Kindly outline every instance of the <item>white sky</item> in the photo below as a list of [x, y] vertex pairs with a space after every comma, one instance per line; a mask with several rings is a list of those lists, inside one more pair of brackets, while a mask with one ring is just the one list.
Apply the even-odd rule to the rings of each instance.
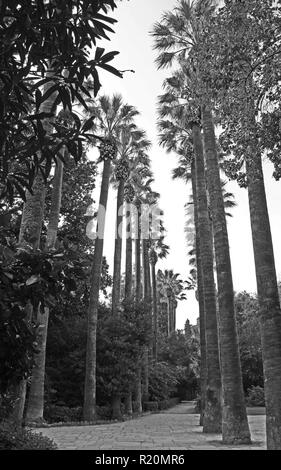
[[[177, 164], [177, 157], [171, 154], [167, 154], [164, 149], [158, 146], [156, 122], [157, 118], [156, 112], [157, 96], [162, 93], [162, 83], [164, 78], [169, 75], [169, 71], [157, 71], [154, 61], [155, 53], [152, 49], [153, 41], [149, 34], [154, 23], [160, 20], [163, 11], [171, 9], [175, 6], [175, 0], [131, 0], [119, 4], [114, 17], [118, 20], [112, 40], [103, 44], [107, 51], [114, 50], [120, 51], [120, 55], [115, 59], [114, 64], [119, 69], [134, 69], [136, 74], [126, 73], [123, 80], [104, 72], [100, 73], [102, 88], [101, 93], [110, 95], [117, 92], [122, 94], [126, 102], [137, 107], [141, 114], [137, 121], [138, 125], [147, 131], [148, 137], [153, 143], [153, 147], [150, 152], [155, 180], [153, 189], [161, 194], [160, 206], [164, 211], [164, 221], [167, 232], [167, 242], [170, 246], [170, 254], [166, 260], [159, 263], [159, 268], [172, 269], [180, 274], [183, 279], [187, 278], [189, 270], [184, 230], [185, 217], [184, 212], [184, 205], [188, 200], [192, 188], [179, 181], [173, 181], [171, 177], [171, 171]], [[231, 182], [227, 188], [234, 193], [238, 207], [233, 210], [233, 218], [228, 222], [234, 287], [236, 291], [245, 290], [253, 293], [256, 289], [256, 284], [248, 205], [247, 190], [239, 188], [236, 182]], [[280, 201], [281, 197], [281, 183], [277, 183], [271, 176], [271, 166], [267, 163], [265, 167], [265, 176], [277, 271], [278, 277], [281, 278], [281, 239], [280, 235], [281, 221]], [[112, 267], [114, 244], [112, 237], [114, 232], [116, 193], [111, 188], [109, 196], [109, 209], [106, 225], [105, 249], [104, 253]], [[187, 301], [179, 302], [177, 314], [177, 328], [183, 328], [187, 317], [194, 324], [198, 316], [198, 306], [193, 292], [189, 292]], [[98, 202], [98, 187], [95, 196]]]

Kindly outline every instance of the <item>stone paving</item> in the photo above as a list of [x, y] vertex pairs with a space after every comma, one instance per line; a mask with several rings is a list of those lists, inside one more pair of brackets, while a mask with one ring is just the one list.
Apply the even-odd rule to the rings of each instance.
[[221, 435], [207, 435], [202, 433], [202, 428], [198, 425], [199, 415], [193, 412], [193, 402], [184, 402], [171, 409], [159, 413], [146, 415], [129, 421], [92, 426], [79, 426], [44, 428], [36, 430], [56, 441], [59, 449], [84, 450], [206, 450], [260, 450], [265, 449], [265, 416], [250, 414], [249, 419], [253, 444], [249, 446], [229, 446], [221, 444]]

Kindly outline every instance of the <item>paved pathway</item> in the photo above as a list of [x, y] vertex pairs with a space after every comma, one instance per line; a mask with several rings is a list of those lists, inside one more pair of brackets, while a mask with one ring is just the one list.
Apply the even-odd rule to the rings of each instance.
[[251, 449], [256, 450], [265, 449], [265, 415], [250, 415], [249, 420], [252, 434], [253, 446], [230, 446], [222, 445], [220, 435], [206, 435], [202, 433], [202, 428], [198, 426], [199, 416], [193, 412], [194, 405], [191, 401], [180, 404], [173, 408], [160, 413], [148, 415], [124, 422], [93, 426], [81, 426], [49, 428], [43, 428], [38, 431], [54, 440], [58, 444], [59, 449], [92, 450], [148, 450], [152, 449], [159, 450], [197, 450], [201, 449], [228, 450], [232, 449], [243, 450]]

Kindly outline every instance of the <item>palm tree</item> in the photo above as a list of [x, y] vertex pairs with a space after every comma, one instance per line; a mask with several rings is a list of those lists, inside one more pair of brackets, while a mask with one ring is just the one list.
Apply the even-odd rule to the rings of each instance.
[[[265, 110], [260, 105], [263, 100], [269, 104], [271, 109], [278, 112], [279, 99], [278, 88], [271, 80], [267, 83], [267, 77], [271, 76], [271, 70], [275, 70], [275, 63], [271, 61], [274, 55], [280, 65], [280, 56], [270, 52], [267, 47], [268, 72], [265, 63], [260, 62], [264, 42], [260, 36], [263, 34], [257, 24], [260, 24], [263, 13], [259, 11], [258, 16], [249, 14], [252, 5], [255, 11], [259, 2], [252, 3], [242, 2], [236, 11], [238, 2], [234, 1], [225, 6], [224, 12], [227, 16], [227, 22], [228, 28], [221, 44], [223, 51], [230, 43], [232, 49], [241, 46], [245, 52], [242, 58], [238, 55], [231, 64], [232, 69], [239, 71], [239, 81], [236, 80], [237, 72], [224, 88], [224, 102], [218, 101], [219, 109], [223, 109], [221, 122], [225, 125], [225, 134], [234, 146], [231, 152], [231, 161], [238, 170], [238, 183], [241, 169], [243, 177], [242, 182], [243, 186], [248, 188], [248, 196], [255, 264], [257, 288], [259, 303], [259, 315], [263, 354], [264, 382], [266, 409], [266, 422], [267, 448], [271, 450], [281, 450], [281, 313], [273, 245], [264, 179], [262, 159], [269, 149], [270, 142], [263, 144], [260, 138], [264, 130], [261, 115]], [[263, 22], [263, 30], [266, 31], [269, 25], [275, 32], [274, 19], [279, 22], [280, 12], [279, 2], [273, 2], [268, 5], [269, 15], [266, 19], [267, 25]], [[261, 66], [257, 75], [256, 66], [259, 62]], [[269, 117], [271, 113], [265, 112], [265, 116]], [[227, 106], [231, 103], [231, 113]], [[274, 39], [273, 44], [279, 44]], [[225, 18], [221, 24], [225, 25]], [[240, 18], [237, 23], [237, 14]]]
[[[139, 152], [147, 150], [151, 144], [147, 139], [144, 131], [138, 130], [132, 122], [131, 124], [122, 126], [119, 133], [117, 146], [120, 159], [116, 162], [115, 177], [118, 182], [117, 207], [117, 211], [116, 222], [117, 220], [115, 247], [114, 258], [113, 285], [112, 294], [112, 313], [117, 315], [120, 304], [121, 272], [122, 243], [123, 231], [123, 209], [124, 201], [125, 183], [128, 179], [130, 175], [130, 164]], [[119, 418], [121, 415], [121, 396], [113, 396], [113, 409], [114, 411], [113, 418]]]
[[[146, 155], [140, 156], [145, 159], [143, 167], [140, 171], [131, 171], [131, 181], [134, 192], [134, 201], [136, 209], [135, 232], [135, 299], [137, 303], [141, 301], [142, 296], [141, 265], [141, 239], [142, 235], [141, 230], [141, 219], [142, 213], [141, 206], [143, 202], [143, 198], [145, 193], [151, 190], [150, 185], [153, 180], [151, 172]], [[145, 355], [144, 351], [139, 360], [138, 369], [138, 374], [135, 392], [136, 411], [141, 413], [142, 409], [142, 365]], [[146, 379], [146, 389], [148, 393], [148, 382]], [[148, 365], [146, 362], [146, 370]]]
[[[126, 215], [127, 227], [126, 254], [125, 292], [125, 299], [129, 300], [132, 296], [133, 273], [132, 268], [133, 242], [133, 217], [134, 213], [132, 204], [135, 200], [138, 204], [138, 198], [136, 198], [136, 194], [140, 195], [146, 186], [148, 180], [151, 181], [152, 175], [150, 168], [150, 157], [145, 153], [143, 143], [141, 145], [137, 145], [136, 154], [132, 160], [130, 160], [129, 171], [129, 177], [125, 185], [125, 200], [127, 207]], [[140, 280], [140, 262], [138, 270]], [[140, 251], [138, 259], [140, 260]]]
[[[156, 204], [159, 194], [152, 191], [150, 187], [142, 196], [142, 201], [145, 209], [142, 212], [142, 217], [146, 218], [147, 229], [147, 233], [142, 233], [142, 247], [143, 273], [144, 295], [144, 301], [149, 312], [150, 318], [150, 328], [153, 332], [152, 315], [152, 290], [150, 269], [149, 256], [149, 228], [150, 212], [152, 207]], [[150, 346], [145, 348], [144, 355], [144, 400], [147, 401], [149, 394], [149, 353], [152, 353], [153, 346], [153, 342], [151, 340]]]
[[[169, 151], [173, 150], [179, 154], [180, 158], [179, 165], [173, 173], [173, 178], [183, 178], [187, 183], [191, 178], [194, 206], [194, 216], [196, 235], [196, 246], [200, 255], [196, 260], [198, 265], [198, 283], [200, 326], [201, 360], [201, 415], [200, 420], [203, 425], [203, 431], [207, 433], [212, 432], [221, 432], [221, 382], [218, 335], [217, 316], [216, 291], [214, 276], [213, 247], [213, 239], [208, 210], [207, 189], [205, 179], [204, 156], [200, 129], [198, 122], [198, 111], [191, 102], [190, 84], [182, 71], [178, 71], [166, 81], [166, 93], [160, 99], [160, 114], [163, 119], [159, 122], [161, 143], [165, 145]], [[205, 313], [205, 304], [208, 308]]]
[[[150, 246], [149, 255], [151, 269], [152, 291], [153, 313], [153, 358], [157, 363], [158, 347], [158, 297], [157, 284], [156, 269], [156, 265], [159, 259], [166, 258], [169, 252], [169, 248], [164, 242], [165, 236], [161, 235], [158, 239], [151, 238], [150, 242]], [[164, 228], [161, 220], [160, 219], [161, 228], [161, 232], [163, 232]]]
[[216, 292], [214, 274], [213, 245], [213, 239], [210, 227], [205, 170], [202, 138], [199, 126], [193, 126], [193, 135], [195, 155], [196, 186], [196, 214], [198, 226], [199, 249], [204, 293], [204, 300], [205, 304], [208, 308], [205, 318], [206, 328], [206, 342], [208, 350], [207, 365], [207, 384], [205, 398], [205, 406], [203, 418], [203, 426], [204, 432], [221, 432], [221, 386], [220, 363], [218, 351], [217, 305], [216, 302]]
[[[97, 101], [90, 104], [89, 109], [89, 113], [96, 118], [95, 127], [95, 134], [99, 133], [102, 140], [100, 147], [100, 160], [104, 161], [103, 171], [99, 204], [99, 212], [103, 211], [106, 212], [111, 168], [111, 162], [115, 159], [117, 152], [116, 139], [121, 127], [125, 124], [130, 123], [137, 114], [138, 114], [134, 107], [124, 104], [121, 95], [114, 95], [112, 99], [106, 96], [100, 97]], [[87, 341], [86, 364], [83, 414], [85, 420], [90, 421], [95, 419], [96, 413], [96, 337], [97, 327], [100, 279], [102, 263], [104, 236], [104, 221], [100, 220], [98, 224], [93, 259], [90, 281], [91, 282], [88, 315], [88, 328]]]
[[133, 171], [134, 162], [133, 163], [139, 153], [148, 150], [151, 145], [150, 141], [146, 138], [145, 132], [136, 128], [135, 124], [131, 124], [128, 126], [123, 126], [118, 136], [118, 142], [117, 146], [120, 157], [116, 164], [115, 177], [118, 182], [117, 209], [117, 225], [115, 246], [114, 263], [113, 285], [112, 296], [112, 311], [114, 315], [118, 309], [120, 301], [121, 269], [122, 239], [123, 217], [123, 211], [125, 187], [125, 183], [130, 178], [131, 166]]
[[176, 313], [175, 309], [177, 300], [184, 300], [186, 297], [184, 293], [185, 289], [184, 282], [180, 279], [178, 273], [174, 274], [173, 270], [167, 270], [163, 271], [159, 269], [157, 273], [157, 282], [159, 291], [166, 297], [167, 311], [167, 336], [170, 336], [171, 333], [175, 331], [176, 321]]
[[[220, 336], [221, 363], [223, 394], [223, 414], [222, 425], [223, 443], [250, 443], [250, 435], [243, 392], [241, 368], [239, 355], [234, 306], [234, 297], [226, 220], [220, 182], [220, 175], [212, 112], [209, 95], [201, 92], [205, 85], [200, 78], [200, 58], [196, 57], [195, 48], [196, 44], [200, 39], [200, 34], [204, 27], [204, 14], [211, 15], [214, 11], [213, 1], [202, 1], [192, 2], [181, 0], [174, 12], [165, 14], [161, 23], [156, 24], [154, 28], [155, 46], [160, 52], [158, 59], [158, 66], [163, 67], [168, 65], [176, 58], [185, 59], [185, 63], [192, 69], [193, 73], [194, 94], [194, 99], [198, 101], [200, 105], [202, 122], [204, 134], [204, 144], [207, 166], [207, 176], [214, 233], [219, 300]], [[186, 60], [187, 56], [191, 57], [190, 64]]]

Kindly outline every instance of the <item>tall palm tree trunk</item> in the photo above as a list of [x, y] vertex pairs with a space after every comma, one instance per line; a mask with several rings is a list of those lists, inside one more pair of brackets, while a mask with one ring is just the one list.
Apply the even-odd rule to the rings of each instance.
[[[121, 270], [122, 248], [123, 214], [124, 192], [125, 181], [121, 179], [118, 186], [117, 200], [116, 221], [116, 235], [115, 242], [114, 263], [113, 278], [112, 301], [112, 315], [119, 315], [120, 300], [121, 280]], [[122, 415], [121, 410], [121, 394], [113, 394], [112, 401], [112, 419], [120, 419]]]
[[137, 368], [137, 378], [135, 388], [135, 407], [136, 407], [135, 411], [138, 413], [142, 413], [142, 364], [141, 359]]
[[[95, 241], [95, 246], [90, 281], [91, 285], [90, 290], [90, 294], [88, 314], [88, 327], [87, 336], [86, 359], [86, 367], [85, 380], [84, 395], [83, 416], [86, 421], [91, 421], [95, 419], [96, 415], [96, 337], [97, 331], [98, 309], [100, 284], [104, 239], [104, 221], [101, 221], [101, 227], [97, 227], [97, 237]], [[99, 202], [101, 210], [106, 211], [108, 197], [110, 173], [111, 171], [111, 163], [110, 159], [106, 159], [104, 162], [102, 181]]]
[[193, 125], [193, 139], [195, 154], [196, 184], [196, 193], [197, 199], [195, 202], [197, 207], [198, 227], [198, 231], [200, 243], [199, 247], [200, 251], [202, 266], [202, 274], [204, 298], [204, 304], [207, 306], [205, 314], [207, 361], [207, 377], [205, 403], [205, 408], [203, 420], [203, 432], [208, 433], [221, 432], [221, 383], [217, 320], [216, 293], [214, 276], [213, 253], [213, 243], [210, 230], [209, 219], [204, 159], [202, 138], [200, 129], [198, 125]]
[[[125, 300], [128, 301], [132, 299], [132, 257], [133, 253], [132, 232], [132, 223], [131, 208], [129, 203], [126, 203], [126, 218], [127, 222], [126, 245], [126, 256], [125, 279]], [[132, 400], [132, 390], [129, 390], [125, 398], [125, 410], [126, 414], [130, 415], [133, 413]]]
[[[137, 217], [136, 224], [135, 252], [135, 263], [136, 295], [136, 302], [140, 302], [142, 296], [141, 273], [141, 207], [139, 203], [136, 203], [136, 210], [137, 208], [136, 217]], [[136, 412], [142, 412], [142, 358], [143, 354], [141, 352], [141, 358], [140, 356], [137, 372], [137, 382], [135, 392]]]
[[[35, 363], [33, 367], [25, 419], [26, 423], [31, 423], [43, 421], [44, 403], [44, 393], [45, 371], [46, 347], [48, 326], [49, 314], [49, 309], [47, 306], [43, 312], [38, 312], [37, 317], [38, 327], [40, 324], [40, 332], [37, 339], [38, 345], [37, 347], [39, 351], [36, 355], [35, 359]], [[57, 164], [55, 171], [53, 185], [51, 205], [48, 228], [47, 231], [47, 249], [54, 249], [56, 243], [61, 204], [63, 173], [63, 162], [59, 158]], [[66, 149], [64, 153], [66, 156]]]
[[[143, 272], [144, 294], [144, 299], [149, 310], [150, 316], [150, 331], [152, 331], [152, 326], [151, 303], [151, 282], [150, 273], [149, 258], [149, 254], [148, 241], [144, 238], [142, 242], [143, 260]], [[150, 346], [145, 348], [144, 357], [144, 400], [148, 402], [149, 394], [149, 354], [152, 349], [152, 343]]]
[[167, 332], [169, 338], [171, 331], [171, 306], [170, 299], [168, 296], [167, 301]]
[[153, 310], [153, 358], [157, 363], [158, 347], [158, 306], [157, 291], [156, 270], [156, 265], [154, 261], [152, 261], [151, 264], [151, 270], [152, 288]]
[[261, 155], [256, 153], [249, 156], [246, 162], [248, 182], [248, 191], [250, 212], [257, 284], [258, 296], [260, 312], [259, 316], [260, 320], [263, 357], [263, 364], [265, 385], [267, 448], [271, 450], [281, 450], [281, 315], [276, 274], [274, 255], [271, 232], [263, 174]]
[[121, 276], [121, 266], [122, 250], [122, 246], [123, 214], [124, 192], [124, 180], [120, 180], [118, 187], [117, 201], [116, 222], [116, 236], [115, 241], [114, 262], [113, 277], [112, 300], [112, 314], [114, 315], [118, 314], [118, 310], [120, 303]]
[[137, 224], [136, 222], [137, 230], [135, 242], [135, 268], [136, 274], [135, 272], [136, 282], [136, 300], [138, 303], [141, 299], [142, 295], [141, 270], [141, 209], [140, 204], [137, 204]]
[[239, 353], [237, 329], [234, 306], [234, 297], [228, 237], [223, 197], [222, 193], [214, 127], [211, 109], [204, 104], [202, 111], [205, 150], [207, 165], [207, 175], [214, 234], [214, 238], [216, 262], [218, 289], [221, 363], [223, 396], [223, 411], [222, 426], [223, 442], [229, 444], [247, 444], [251, 442], [244, 397]]
[[177, 302], [174, 298], [173, 305], [173, 332], [177, 331], [176, 330], [176, 314], [177, 306]]
[[132, 239], [132, 222], [131, 217], [130, 206], [127, 202], [126, 214], [126, 218], [128, 222], [127, 228], [126, 241], [126, 256], [125, 279], [125, 299], [127, 300], [131, 299], [132, 295], [132, 286], [133, 284], [132, 279], [133, 275], [132, 268], [133, 246]]
[[204, 291], [203, 287], [202, 266], [202, 262], [200, 248], [200, 244], [198, 218], [197, 197], [196, 178], [195, 159], [193, 159], [191, 166], [192, 188], [194, 207], [195, 242], [196, 248], [196, 257], [197, 279], [197, 298], [199, 306], [200, 343], [200, 396], [201, 394], [200, 403], [200, 425], [203, 426], [204, 413], [205, 409], [206, 398], [207, 378], [206, 335]]

